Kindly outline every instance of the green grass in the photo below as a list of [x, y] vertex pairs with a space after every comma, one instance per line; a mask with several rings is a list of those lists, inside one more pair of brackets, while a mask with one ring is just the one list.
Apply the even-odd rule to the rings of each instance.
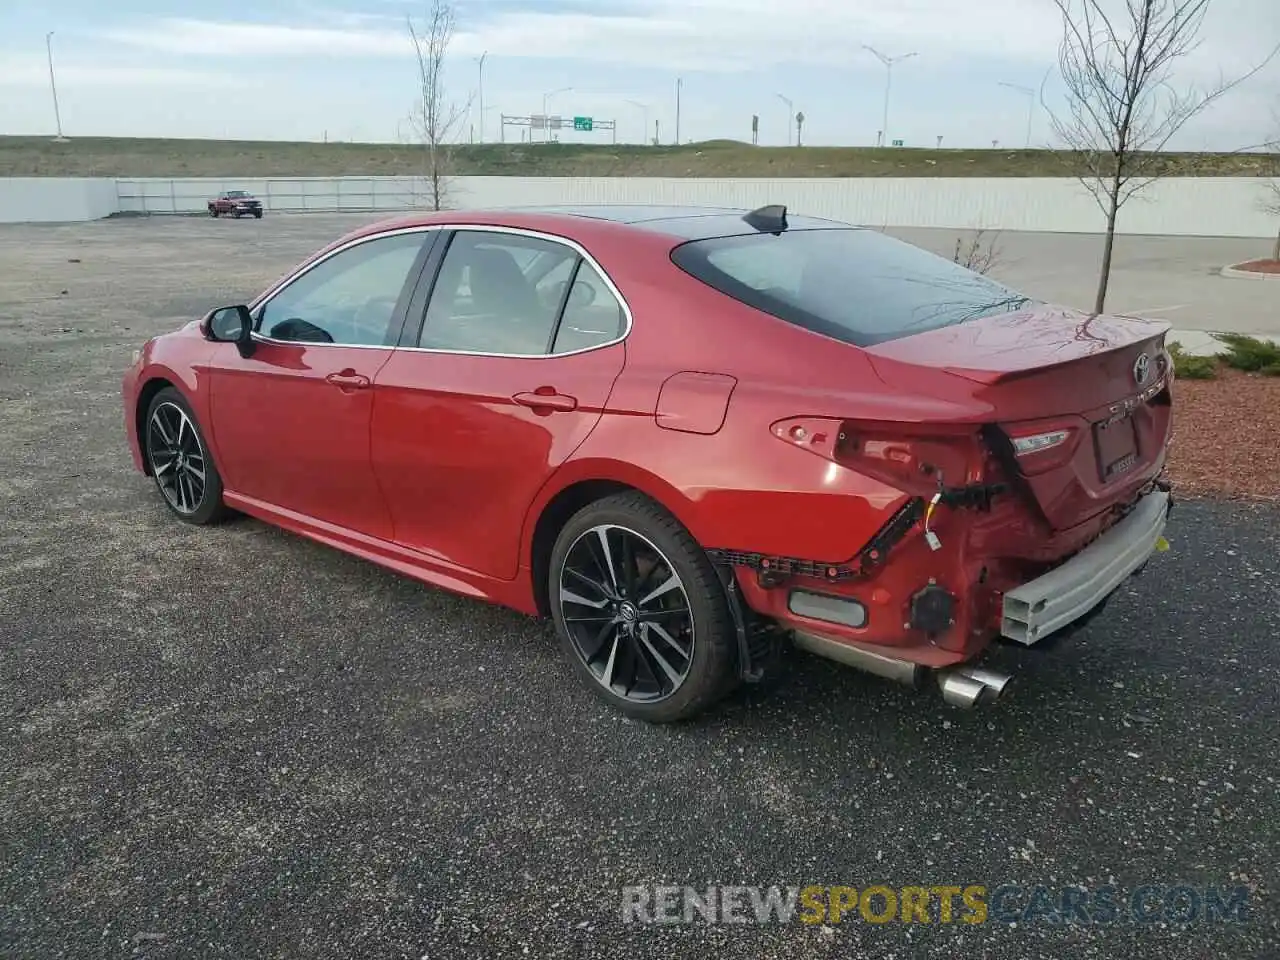
[[[1071, 155], [1042, 150], [944, 150], [837, 147], [756, 147], [736, 141], [712, 141], [680, 146], [549, 144], [490, 144], [455, 147], [452, 173], [463, 175], [524, 176], [771, 177], [1068, 177], [1081, 171]], [[387, 144], [103, 138], [77, 138], [59, 144], [46, 137], [0, 137], [0, 176], [215, 177], [263, 177], [420, 174], [424, 168], [423, 147]], [[1167, 154], [1160, 157], [1155, 168], [1163, 176], [1267, 176], [1273, 158], [1265, 154]]]
[[1175, 376], [1180, 379], [1202, 380], [1215, 379], [1218, 371], [1218, 361], [1216, 357], [1191, 354], [1185, 353], [1181, 344], [1175, 341], [1167, 344], [1167, 349], [1173, 362]]
[[1280, 376], [1280, 344], [1241, 334], [1225, 334], [1215, 334], [1217, 339], [1224, 343], [1228, 348], [1218, 355], [1229, 367], [1247, 372], [1257, 372], [1270, 376]]

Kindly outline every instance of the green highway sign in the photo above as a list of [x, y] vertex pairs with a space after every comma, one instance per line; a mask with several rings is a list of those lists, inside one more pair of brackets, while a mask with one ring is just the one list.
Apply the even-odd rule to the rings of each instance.
[[582, 131], [589, 132], [593, 130], [593, 118], [589, 117], [575, 116], [573, 122], [575, 131]]
[[903, 147], [905, 142], [901, 139], [895, 139], [891, 142], [893, 147]]

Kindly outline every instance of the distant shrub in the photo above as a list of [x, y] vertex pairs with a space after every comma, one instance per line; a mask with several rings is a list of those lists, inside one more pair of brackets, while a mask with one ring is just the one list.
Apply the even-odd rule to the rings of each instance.
[[1268, 375], [1280, 375], [1280, 344], [1241, 334], [1215, 334], [1216, 338], [1227, 346], [1227, 350], [1220, 352], [1219, 357], [1230, 367], [1247, 372], [1261, 372]]
[[1172, 360], [1176, 377], [1182, 379], [1202, 380], [1213, 379], [1217, 376], [1217, 359], [1210, 356], [1202, 356], [1185, 353], [1180, 342], [1170, 342], [1166, 346]]

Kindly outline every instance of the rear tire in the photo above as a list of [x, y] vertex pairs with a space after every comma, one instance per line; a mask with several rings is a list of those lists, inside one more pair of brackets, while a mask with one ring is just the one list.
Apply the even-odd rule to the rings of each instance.
[[254, 212], [254, 218], [259, 219], [263, 218], [263, 212], [259, 210]]
[[579, 510], [560, 531], [551, 555], [548, 586], [552, 616], [561, 645], [581, 681], [605, 701], [627, 716], [655, 723], [682, 721], [702, 713], [737, 685], [736, 635], [721, 582], [706, 554], [683, 525], [659, 505], [638, 492], [606, 497]]
[[149, 404], [143, 424], [141, 440], [148, 468], [167, 506], [183, 522], [198, 525], [214, 524], [226, 518], [231, 513], [222, 500], [223, 486], [221, 478], [191, 407], [181, 393], [171, 386], [158, 391]]

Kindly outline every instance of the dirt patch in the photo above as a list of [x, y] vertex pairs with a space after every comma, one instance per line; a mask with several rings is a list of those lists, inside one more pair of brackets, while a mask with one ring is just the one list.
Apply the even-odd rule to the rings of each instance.
[[1174, 434], [1168, 465], [1177, 493], [1183, 496], [1221, 496], [1280, 501], [1280, 449], [1270, 440], [1280, 432], [1280, 377], [1266, 377], [1222, 368], [1215, 380], [1174, 382]]
[[1243, 272], [1264, 274], [1280, 276], [1280, 260], [1266, 258], [1233, 265], [1229, 269]]

